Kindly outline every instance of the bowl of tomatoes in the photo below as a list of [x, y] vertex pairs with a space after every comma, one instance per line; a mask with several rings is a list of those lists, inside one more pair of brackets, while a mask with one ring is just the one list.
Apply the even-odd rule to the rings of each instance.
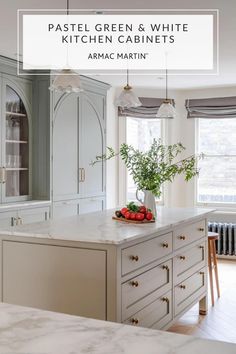
[[146, 223], [155, 222], [155, 218], [153, 212], [144, 205], [140, 205], [133, 203], [135, 202], [130, 202], [130, 203], [126, 205], [127, 206], [115, 211], [115, 215], [113, 217], [114, 220], [122, 221], [132, 223]]

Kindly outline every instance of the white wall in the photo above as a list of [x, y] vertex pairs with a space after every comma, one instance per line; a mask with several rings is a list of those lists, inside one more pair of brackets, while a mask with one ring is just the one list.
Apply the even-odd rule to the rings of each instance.
[[[216, 88], [198, 89], [170, 91], [168, 96], [175, 99], [177, 116], [174, 120], [169, 120], [166, 123], [166, 140], [169, 145], [180, 141], [186, 148], [183, 157], [189, 156], [195, 152], [195, 119], [187, 119], [187, 113], [185, 107], [185, 99], [192, 98], [222, 97], [229, 96], [235, 96], [236, 92], [236, 87], [220, 87]], [[180, 207], [194, 206], [194, 181], [185, 182], [183, 176], [178, 176], [172, 184], [168, 184], [165, 200], [165, 205]], [[108, 197], [107, 202], [107, 207], [114, 207], [124, 202], [124, 171], [122, 168], [119, 177], [119, 162], [114, 160], [108, 162], [107, 171], [107, 193]], [[123, 125], [121, 118], [117, 118], [117, 112], [114, 106], [114, 98], [121, 90], [113, 88], [109, 91], [108, 103], [107, 126], [107, 137], [108, 145], [113, 146], [118, 150], [119, 142], [125, 141]], [[164, 90], [145, 88], [136, 88], [135, 91], [138, 96], [147, 97], [164, 97]]]

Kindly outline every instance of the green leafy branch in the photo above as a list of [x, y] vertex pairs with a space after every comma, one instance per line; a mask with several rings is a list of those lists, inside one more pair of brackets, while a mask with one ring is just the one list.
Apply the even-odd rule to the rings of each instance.
[[155, 196], [159, 197], [161, 193], [161, 187], [163, 183], [167, 181], [172, 182], [176, 175], [183, 174], [186, 181], [188, 181], [198, 174], [199, 172], [197, 168], [197, 162], [203, 155], [192, 155], [179, 161], [175, 162], [176, 157], [186, 149], [180, 142], [172, 145], [163, 145], [160, 138], [159, 140], [154, 139], [152, 144], [149, 150], [145, 152], [136, 149], [130, 145], [123, 143], [120, 147], [119, 152], [115, 153], [114, 149], [110, 147], [107, 148], [107, 154], [100, 156], [96, 156], [96, 160], [92, 162], [92, 165], [104, 160], [109, 160], [114, 157], [120, 155], [139, 190], [150, 190]]

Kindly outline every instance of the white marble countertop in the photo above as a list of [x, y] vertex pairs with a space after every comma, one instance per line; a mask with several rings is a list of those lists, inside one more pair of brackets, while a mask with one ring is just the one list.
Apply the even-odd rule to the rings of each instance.
[[59, 240], [89, 242], [111, 244], [118, 244], [151, 234], [155, 232], [163, 232], [184, 222], [195, 220], [205, 216], [213, 211], [212, 209], [192, 208], [176, 208], [158, 207], [156, 222], [148, 224], [128, 224], [113, 220], [114, 210], [106, 210], [102, 212], [98, 212], [81, 215], [72, 216], [58, 220], [50, 220], [42, 222], [12, 227], [6, 230], [0, 230], [0, 235], [5, 235], [31, 237], [47, 238]]
[[1, 303], [0, 306], [0, 354], [84, 354], [88, 353], [95, 354], [197, 354], [207, 354], [211, 353], [218, 354], [236, 354], [236, 345], [228, 343], [197, 338], [190, 336], [176, 334], [126, 325], [67, 315], [23, 307]]
[[32, 207], [40, 207], [49, 206], [51, 205], [51, 201], [47, 200], [30, 200], [28, 201], [20, 202], [8, 203], [4, 204], [0, 204], [0, 212], [10, 211], [16, 209], [24, 209]]

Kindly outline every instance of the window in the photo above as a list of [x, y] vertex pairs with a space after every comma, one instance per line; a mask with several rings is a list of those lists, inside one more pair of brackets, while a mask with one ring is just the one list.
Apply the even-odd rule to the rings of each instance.
[[205, 154], [204, 160], [199, 161], [200, 174], [199, 175], [197, 185], [197, 202], [202, 203], [216, 203], [229, 204], [236, 203], [236, 119], [232, 118], [230, 119], [198, 119], [198, 137], [197, 142], [198, 147], [197, 149], [199, 154], [201, 152]]
[[[140, 150], [144, 151], [148, 150], [155, 137], [157, 139], [162, 138], [162, 134], [163, 130], [162, 128], [163, 122], [159, 119], [143, 119], [139, 118], [127, 117], [126, 120], [126, 139], [127, 143]], [[127, 201], [136, 200], [136, 187], [132, 177], [128, 172], [127, 177]]]

